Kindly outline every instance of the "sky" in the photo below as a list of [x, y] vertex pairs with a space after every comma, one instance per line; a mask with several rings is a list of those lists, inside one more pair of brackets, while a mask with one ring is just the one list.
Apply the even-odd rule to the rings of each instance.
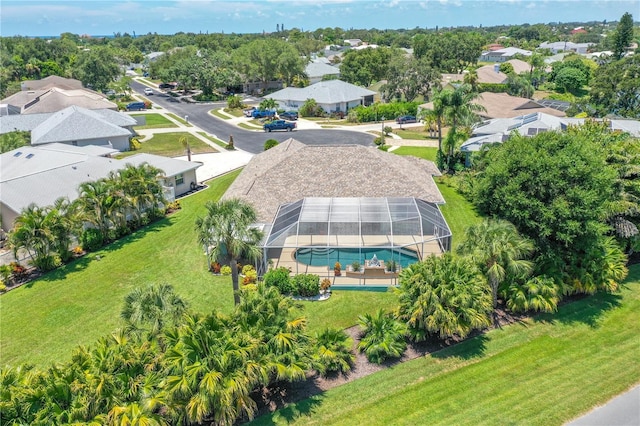
[[276, 31], [276, 25], [284, 25], [285, 29], [297, 28], [307, 31], [328, 27], [367, 29], [435, 28], [436, 27], [511, 25], [527, 23], [616, 21], [626, 12], [631, 13], [636, 21], [640, 18], [640, 0], [424, 0], [268, 0], [256, 1], [238, 0], [234, 1], [210, 0], [73, 0], [0, 0], [0, 36], [57, 36], [64, 32], [94, 35], [111, 35], [115, 33], [144, 34], [150, 33], [173, 34], [180, 32], [207, 33], [256, 33]]

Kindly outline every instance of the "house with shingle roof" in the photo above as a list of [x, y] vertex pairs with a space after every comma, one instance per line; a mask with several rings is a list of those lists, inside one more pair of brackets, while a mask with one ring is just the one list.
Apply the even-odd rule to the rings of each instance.
[[[328, 270], [333, 270], [335, 260], [326, 255], [345, 251], [358, 257], [362, 264], [375, 253], [379, 259], [400, 261], [405, 256], [413, 256], [413, 262], [431, 254], [439, 254], [450, 249], [451, 232], [438, 207], [445, 201], [432, 177], [441, 175], [434, 163], [414, 157], [394, 155], [371, 147], [352, 145], [315, 146], [302, 144], [294, 139], [288, 139], [275, 147], [253, 157], [222, 197], [226, 200], [238, 198], [252, 205], [256, 209], [258, 222], [254, 225], [266, 231], [263, 243], [263, 267], [267, 265], [290, 267], [292, 272], [309, 272], [326, 274]], [[309, 256], [317, 258], [309, 262]]]
[[0, 117], [0, 134], [6, 133], [16, 130], [31, 131], [31, 144], [35, 146], [52, 143], [59, 143], [77, 146], [98, 145], [110, 147], [120, 151], [129, 150], [129, 139], [134, 135], [133, 126], [137, 124], [136, 120], [125, 114], [110, 110], [90, 110], [75, 106], [71, 106], [55, 113], [6, 116]]
[[20, 114], [31, 114], [57, 112], [70, 106], [77, 106], [89, 109], [109, 109], [117, 111], [117, 105], [107, 99], [104, 95], [84, 88], [72, 89], [64, 89], [54, 87], [50, 88], [22, 91], [8, 97], [0, 101], [0, 104], [10, 105], [15, 110], [19, 109]]
[[11, 229], [15, 219], [23, 209], [33, 203], [41, 207], [52, 205], [59, 197], [66, 197], [72, 201], [79, 197], [78, 188], [81, 183], [94, 181], [107, 177], [110, 173], [123, 168], [128, 164], [138, 165], [146, 163], [163, 170], [162, 183], [165, 188], [165, 197], [170, 201], [192, 189], [191, 182], [196, 183], [196, 169], [203, 164], [148, 154], [139, 154], [120, 160], [103, 156], [107, 151], [93, 146], [77, 147], [70, 149], [55, 144], [37, 147], [33, 146], [25, 146], [0, 154], [0, 212], [2, 219], [2, 228], [6, 231]]
[[82, 82], [76, 79], [66, 78], [55, 75], [52, 75], [39, 80], [26, 80], [21, 82], [21, 90], [24, 91], [47, 90], [55, 87], [60, 89], [67, 90], [82, 89], [83, 87]]
[[288, 87], [265, 96], [275, 100], [281, 108], [290, 109], [298, 109], [309, 99], [313, 99], [327, 112], [346, 112], [350, 109], [359, 105], [368, 105], [373, 103], [374, 91], [339, 80], [330, 80], [316, 83], [304, 88]]

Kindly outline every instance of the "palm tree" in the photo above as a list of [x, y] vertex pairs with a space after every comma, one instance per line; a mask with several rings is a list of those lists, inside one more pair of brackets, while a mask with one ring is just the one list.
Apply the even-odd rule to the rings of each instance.
[[271, 110], [276, 109], [278, 105], [276, 101], [274, 99], [270, 98], [265, 98], [260, 102], [259, 107], [262, 110]]
[[433, 121], [437, 124], [438, 136], [438, 152], [442, 154], [442, 128], [448, 104], [450, 103], [451, 90], [441, 90], [435, 92], [432, 97], [433, 109], [425, 111], [423, 118], [427, 121]]
[[23, 249], [27, 251], [32, 259], [33, 264], [39, 269], [46, 271], [55, 267], [55, 262], [53, 254], [55, 242], [53, 227], [55, 221], [55, 217], [54, 213], [45, 208], [41, 208], [34, 204], [31, 204], [22, 211], [15, 221], [14, 227], [9, 235], [9, 243], [13, 249], [15, 257], [19, 249]]
[[456, 129], [460, 123], [468, 125], [478, 121], [477, 112], [486, 111], [486, 110], [483, 106], [473, 102], [473, 101], [478, 95], [469, 84], [462, 84], [454, 89], [447, 98], [445, 115], [449, 118], [452, 128]]
[[257, 260], [261, 254], [260, 242], [263, 236], [262, 231], [252, 226], [257, 220], [257, 215], [252, 206], [239, 199], [231, 199], [215, 202], [207, 202], [206, 207], [207, 212], [205, 216], [196, 218], [196, 229], [198, 233], [198, 241], [206, 250], [209, 262], [217, 261], [221, 263], [228, 263], [232, 270], [232, 281], [234, 293], [234, 301], [237, 306], [240, 302], [237, 261], [242, 258], [250, 260]]
[[121, 313], [121, 318], [126, 322], [126, 329], [128, 332], [138, 336], [141, 332], [146, 331], [149, 339], [153, 338], [159, 335], [167, 325], [175, 325], [182, 315], [186, 312], [187, 304], [174, 292], [173, 287], [167, 284], [151, 285], [145, 289], [139, 288], [135, 289], [125, 297], [125, 301], [123, 309]]
[[491, 324], [489, 317], [491, 310], [491, 295], [486, 280], [473, 261], [465, 257], [458, 257], [450, 253], [446, 253], [439, 257], [433, 255], [404, 269], [400, 275], [398, 318], [405, 322], [413, 339], [417, 341], [425, 340], [430, 334], [435, 334], [444, 339], [455, 336], [465, 338], [473, 329], [480, 329]]
[[316, 332], [315, 337], [316, 353], [314, 357], [314, 367], [323, 375], [334, 372], [346, 373], [351, 370], [355, 358], [350, 349], [349, 341], [349, 337], [343, 330], [334, 328], [327, 328], [320, 332]]
[[51, 230], [54, 238], [54, 247], [61, 259], [66, 262], [71, 256], [69, 249], [74, 237], [79, 237], [82, 227], [82, 222], [77, 203], [70, 202], [68, 198], [61, 197], [55, 201], [53, 206], [50, 209], [54, 220], [51, 226]]
[[127, 163], [124, 169], [119, 170], [116, 180], [117, 180], [128, 205], [133, 209], [134, 216], [138, 221], [146, 211], [152, 216], [159, 205], [166, 203], [161, 185], [158, 178], [163, 174], [163, 171], [146, 163], [136, 166]]
[[358, 345], [358, 349], [364, 352], [370, 362], [379, 364], [389, 357], [398, 358], [404, 353], [406, 346], [405, 335], [407, 331], [406, 325], [394, 319], [382, 309], [379, 309], [374, 316], [368, 313], [359, 316], [358, 322], [363, 332], [363, 337]]
[[108, 233], [111, 221], [111, 211], [112, 205], [111, 186], [106, 179], [101, 179], [96, 181], [82, 183], [79, 187], [79, 191], [80, 195], [78, 201], [84, 220], [95, 226], [100, 232], [105, 240], [108, 236]]
[[533, 268], [533, 263], [526, 259], [534, 252], [534, 245], [530, 240], [520, 236], [514, 225], [506, 221], [488, 219], [479, 224], [467, 228], [464, 242], [458, 246], [457, 252], [462, 255], [469, 256], [478, 266], [485, 275], [491, 287], [493, 299], [493, 307], [497, 308], [497, 297], [500, 284], [515, 278], [529, 275]]

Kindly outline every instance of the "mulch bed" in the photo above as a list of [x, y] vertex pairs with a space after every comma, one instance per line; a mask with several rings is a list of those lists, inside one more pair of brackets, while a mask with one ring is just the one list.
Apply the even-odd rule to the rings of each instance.
[[[308, 373], [306, 380], [291, 383], [287, 382], [280, 382], [256, 392], [251, 395], [258, 405], [258, 411], [256, 416], [264, 415], [275, 411], [288, 405], [322, 393], [333, 388], [359, 379], [401, 363], [425, 356], [461, 342], [466, 339], [449, 339], [445, 341], [433, 339], [422, 342], [408, 342], [407, 348], [401, 358], [387, 361], [379, 365], [369, 362], [364, 354], [357, 350], [357, 346], [360, 341], [360, 326], [354, 326], [344, 330], [353, 340], [353, 351], [355, 355], [355, 361], [351, 371], [345, 375], [339, 374], [323, 377], [314, 372]], [[516, 315], [505, 310], [499, 306], [494, 317], [495, 324], [493, 328], [498, 328], [527, 319], [529, 315]], [[489, 329], [480, 331], [475, 331], [466, 338], [469, 339], [485, 333]]]

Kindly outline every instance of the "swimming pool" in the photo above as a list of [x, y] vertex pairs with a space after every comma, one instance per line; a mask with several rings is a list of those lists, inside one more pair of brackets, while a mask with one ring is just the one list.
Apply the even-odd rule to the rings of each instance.
[[339, 261], [343, 268], [357, 261], [363, 266], [366, 260], [370, 260], [375, 254], [379, 260], [383, 260], [386, 263], [393, 259], [403, 267], [407, 266], [418, 261], [417, 253], [411, 250], [399, 248], [397, 249], [375, 248], [338, 248], [316, 247], [301, 247], [296, 250], [295, 257], [298, 262], [312, 266], [332, 266]]

